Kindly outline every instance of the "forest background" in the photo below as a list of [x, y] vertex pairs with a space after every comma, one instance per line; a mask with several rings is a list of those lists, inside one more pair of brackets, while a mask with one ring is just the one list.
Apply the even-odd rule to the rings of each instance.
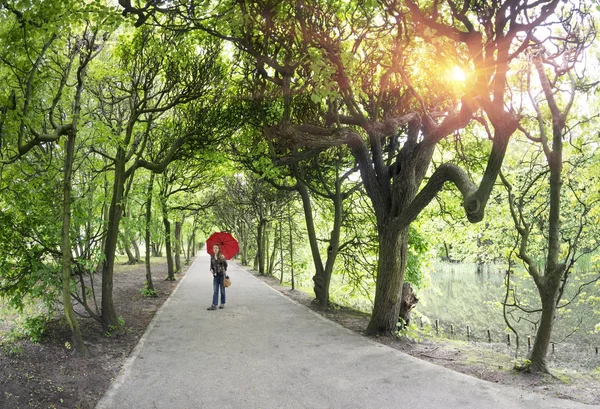
[[[100, 334], [122, 336], [127, 330], [113, 299], [114, 266], [119, 254], [131, 264], [146, 262], [146, 276], [139, 289], [147, 298], [155, 295], [150, 258], [166, 256], [166, 279], [173, 280], [213, 230], [231, 231], [240, 241], [239, 261], [263, 275], [276, 275], [282, 283], [313, 293], [320, 309], [343, 304], [371, 314], [366, 333], [415, 339], [434, 336], [508, 343], [519, 368], [548, 373], [552, 366], [597, 371], [600, 322], [600, 246], [599, 97], [599, 47], [595, 39], [600, 10], [595, 1], [494, 1], [490, 2], [410, 1], [259, 2], [58, 2], [0, 1], [0, 282], [3, 352], [20, 336], [39, 341], [49, 321], [59, 318], [72, 334], [64, 346], [84, 356], [88, 351], [78, 321], [95, 320]], [[410, 298], [409, 282], [419, 302]]]

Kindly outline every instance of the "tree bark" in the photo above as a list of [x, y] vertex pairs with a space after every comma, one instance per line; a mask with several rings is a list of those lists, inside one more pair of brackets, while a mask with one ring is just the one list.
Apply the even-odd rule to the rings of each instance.
[[283, 242], [284, 242], [283, 238], [282, 225], [282, 219], [280, 219], [279, 222], [279, 237], [280, 249], [279, 247], [280, 253], [280, 284], [284, 283], [283, 282], [284, 270], [283, 246]]
[[182, 229], [182, 222], [177, 220], [175, 227], [175, 264], [175, 272], [179, 274], [182, 270], [181, 261], [181, 247], [182, 239], [181, 235]]
[[367, 328], [367, 334], [378, 334], [393, 335], [397, 325], [401, 303], [401, 294], [407, 258], [408, 244], [408, 227], [398, 233], [392, 229], [384, 227], [379, 235], [379, 260], [377, 272], [376, 289], [374, 306], [371, 318]]
[[412, 287], [408, 282], [404, 282], [402, 287], [401, 300], [401, 305], [399, 315], [399, 323], [401, 328], [405, 328], [410, 324], [411, 318], [411, 312], [418, 302], [418, 298], [416, 296]]
[[270, 276], [274, 275], [274, 270], [276, 254], [277, 254], [277, 249], [279, 245], [279, 240], [278, 236], [275, 236], [273, 245], [273, 249], [270, 256], [269, 270], [269, 274]]
[[128, 259], [128, 260], [127, 264], [132, 265], [136, 265], [137, 261], [134, 254], [131, 250], [130, 243], [132, 243], [128, 239], [128, 235], [124, 234], [121, 239], [121, 243], [124, 251], [126, 252]]
[[341, 192], [340, 182], [339, 179], [336, 183], [336, 190], [335, 195], [331, 198], [334, 208], [334, 219], [328, 247], [325, 268], [323, 272], [323, 276], [321, 294], [321, 298], [319, 299], [320, 307], [324, 309], [328, 308], [329, 301], [330, 287], [331, 280], [335, 263], [339, 249], [341, 229], [343, 216], [343, 198]]
[[244, 223], [242, 226], [243, 235], [239, 238], [242, 240], [242, 264], [244, 265], [248, 265], [248, 247], [249, 243], [248, 236], [248, 231], [247, 227]]
[[134, 251], [135, 263], [136, 263], [140, 262], [141, 258], [140, 250], [136, 240], [135, 237], [132, 237], [130, 241]]
[[267, 220], [263, 218], [259, 221], [257, 235], [257, 258], [258, 270], [260, 275], [265, 275], [265, 244], [264, 237], [266, 228]]
[[123, 332], [122, 326], [119, 322], [117, 314], [114, 307], [113, 292], [114, 265], [119, 232], [119, 225], [122, 214], [122, 205], [125, 181], [125, 152], [123, 148], [119, 146], [115, 159], [115, 167], [114, 174], [113, 191], [107, 223], [107, 230], [105, 246], [105, 259], [103, 263], [102, 278], [102, 323], [104, 331], [110, 331], [114, 330], [119, 334]]
[[[536, 56], [533, 61], [538, 73], [552, 119], [552, 141], [551, 150], [544, 135], [541, 139], [550, 171], [549, 183], [550, 187], [550, 193], [549, 197], [550, 205], [548, 217], [548, 248], [546, 258], [546, 265], [543, 278], [533, 273], [533, 277], [538, 288], [542, 304], [542, 314], [535, 341], [530, 356], [531, 364], [530, 369], [535, 372], [549, 372], [546, 359], [555, 317], [560, 283], [567, 268], [565, 264], [559, 263], [561, 240], [561, 200], [563, 157], [563, 131], [566, 125], [566, 120], [575, 95], [575, 84], [572, 77], [571, 100], [566, 106], [563, 112], [560, 111], [553, 93], [553, 89], [545, 71], [540, 57]], [[542, 135], [544, 132], [544, 123], [540, 114], [538, 119]]]
[[[104, 226], [108, 224], [110, 205], [104, 200], [102, 210], [102, 220]], [[109, 197], [109, 185], [107, 176], [105, 175], [104, 183], [103, 187], [104, 193], [104, 198]], [[106, 255], [106, 235], [102, 235], [101, 248], [103, 254]], [[103, 261], [100, 261], [97, 266], [95, 270], [97, 274], [103, 273], [104, 263]]]
[[546, 358], [550, 344], [552, 331], [556, 312], [556, 300], [560, 281], [552, 282], [543, 278], [538, 286], [542, 307], [541, 317], [532, 349], [529, 356], [531, 362], [530, 369], [533, 372], [538, 372], [549, 373]]
[[322, 308], [322, 299], [325, 304], [325, 308], [327, 308], [328, 296], [324, 291], [325, 285], [325, 271], [318, 246], [310, 196], [307, 188], [300, 178], [297, 178], [297, 183], [296, 188], [300, 195], [302, 201], [306, 226], [315, 272], [313, 278], [313, 286], [316, 300], [319, 300], [319, 304]]
[[291, 285], [292, 290], [296, 289], [295, 288], [294, 262], [293, 256], [294, 254], [293, 238], [292, 221], [291, 213], [289, 207], [288, 208], [288, 216], [289, 238], [289, 245], [290, 263]]
[[65, 143], [65, 149], [66, 153], [64, 161], [63, 196], [63, 213], [62, 236], [62, 298], [65, 316], [71, 330], [73, 337], [74, 350], [80, 355], [87, 355], [87, 348], [84, 344], [79, 324], [74, 312], [71, 302], [71, 275], [72, 277], [70, 232], [71, 220], [71, 188], [75, 141], [75, 135], [72, 131], [68, 136]]
[[168, 217], [168, 211], [166, 202], [166, 198], [162, 197], [161, 200], [161, 206], [163, 222], [164, 227], [165, 231], [165, 246], [167, 262], [167, 276], [166, 280], [171, 281], [175, 281], [173, 259], [172, 253], [171, 234], [171, 225], [170, 221]]
[[145, 218], [145, 252], [146, 280], [146, 288], [151, 291], [155, 291], [153, 284], [151, 268], [151, 231], [150, 224], [151, 226], [152, 206], [152, 196], [154, 180], [154, 174], [155, 173], [151, 172], [149, 183], [148, 182], [147, 195], [146, 209]]

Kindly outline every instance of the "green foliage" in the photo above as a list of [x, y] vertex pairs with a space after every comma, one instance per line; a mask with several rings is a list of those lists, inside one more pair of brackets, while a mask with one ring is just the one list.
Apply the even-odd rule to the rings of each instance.
[[104, 337], [109, 338], [111, 338], [119, 331], [125, 330], [126, 331], [129, 329], [125, 328], [125, 322], [122, 316], [118, 316], [118, 326], [112, 326], [114, 325], [109, 326], [109, 329], [104, 333]]
[[519, 360], [515, 361], [514, 365], [514, 369], [519, 372], [529, 372], [530, 370], [531, 365], [531, 361], [527, 359], [521, 359], [523, 360]]
[[141, 294], [145, 297], [157, 297], [157, 294], [155, 290], [151, 289], [148, 288], [147, 284], [140, 290]]
[[7, 330], [0, 339], [0, 343], [4, 344], [9, 348], [20, 339], [27, 339], [33, 342], [40, 342], [45, 331], [46, 323], [53, 315], [52, 311], [39, 302], [38, 298], [32, 298], [26, 294], [17, 306], [12, 300], [5, 298], [0, 305], [0, 325]]
[[10, 342], [6, 342], [8, 343], [3, 343], [0, 347], [0, 348], [5, 355], [9, 356], [19, 356], [23, 354], [23, 345]]
[[40, 342], [42, 336], [45, 330], [46, 317], [41, 315], [39, 316], [31, 317], [27, 317], [24, 324], [22, 328], [23, 334], [25, 336], [34, 342]]

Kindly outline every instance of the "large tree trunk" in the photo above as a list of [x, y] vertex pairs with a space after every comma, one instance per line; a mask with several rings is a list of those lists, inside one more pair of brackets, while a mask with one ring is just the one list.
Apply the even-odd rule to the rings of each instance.
[[398, 320], [401, 303], [401, 294], [407, 260], [408, 242], [408, 227], [402, 231], [395, 231], [392, 229], [384, 227], [379, 235], [379, 260], [378, 265], [374, 306], [371, 318], [367, 328], [367, 334], [386, 334], [390, 335], [394, 333]]
[[152, 212], [152, 196], [154, 180], [154, 173], [152, 172], [150, 176], [150, 179], [148, 184], [147, 193], [146, 211], [145, 218], [145, 252], [146, 280], [146, 288], [151, 291], [155, 291], [153, 284], [151, 269], [151, 230], [150, 228]]
[[64, 161], [63, 200], [63, 208], [62, 241], [61, 245], [62, 255], [62, 298], [65, 316], [72, 332], [74, 348], [78, 354], [83, 355], [87, 353], [87, 349], [84, 343], [78, 322], [71, 303], [71, 246], [70, 237], [71, 215], [71, 186], [74, 155], [75, 135], [72, 131], [68, 136], [66, 142], [66, 155]]

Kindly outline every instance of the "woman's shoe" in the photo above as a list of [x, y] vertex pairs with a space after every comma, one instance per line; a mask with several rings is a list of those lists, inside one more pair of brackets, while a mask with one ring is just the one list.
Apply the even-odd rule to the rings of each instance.
[[219, 307], [220, 309], [224, 309], [225, 307], [224, 303], [223, 305], [222, 303]]
[[216, 310], [216, 306], [212, 305], [210, 305], [212, 306], [206, 309], [208, 310]]

